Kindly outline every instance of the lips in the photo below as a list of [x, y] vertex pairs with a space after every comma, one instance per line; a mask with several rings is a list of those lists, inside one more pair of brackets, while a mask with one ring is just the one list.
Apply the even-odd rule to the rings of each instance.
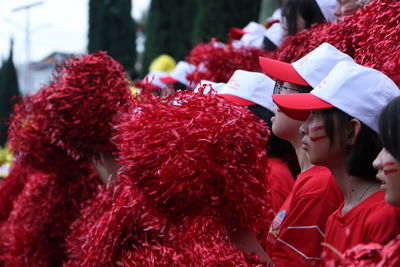
[[386, 188], [386, 183], [383, 178], [379, 175], [379, 172], [377, 176], [376, 175], [376, 180], [381, 183], [380, 189], [381, 188], [383, 190], [387, 189]]
[[303, 139], [302, 141], [302, 149], [307, 151], [309, 147], [309, 146], [308, 142], [304, 141]]

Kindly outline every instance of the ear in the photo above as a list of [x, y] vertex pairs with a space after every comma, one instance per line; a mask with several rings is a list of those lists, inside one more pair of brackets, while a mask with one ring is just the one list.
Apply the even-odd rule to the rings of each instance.
[[349, 131], [347, 135], [347, 139], [346, 143], [351, 146], [355, 145], [356, 142], [360, 132], [361, 132], [362, 127], [362, 123], [357, 119], [353, 118], [349, 121], [349, 127], [350, 127]]

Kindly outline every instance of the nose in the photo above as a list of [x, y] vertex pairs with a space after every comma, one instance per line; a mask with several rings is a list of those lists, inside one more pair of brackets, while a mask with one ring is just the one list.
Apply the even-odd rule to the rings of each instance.
[[308, 133], [308, 127], [306, 127], [306, 123], [303, 123], [299, 128], [300, 137], [301, 135], [302, 137]]
[[378, 170], [382, 170], [383, 168], [383, 160], [382, 156], [383, 158], [384, 149], [382, 149], [375, 159], [372, 164], [375, 169]]

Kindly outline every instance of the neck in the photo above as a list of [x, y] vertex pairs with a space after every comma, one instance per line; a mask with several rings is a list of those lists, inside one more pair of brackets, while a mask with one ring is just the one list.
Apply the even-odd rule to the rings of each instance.
[[344, 163], [340, 166], [336, 167], [330, 167], [330, 169], [335, 178], [337, 183], [341, 190], [344, 196], [344, 206], [342, 210], [342, 214], [345, 214], [361, 202], [377, 191], [379, 190], [379, 184], [375, 181], [369, 181], [364, 178], [356, 176], [352, 176], [348, 174]]
[[296, 141], [291, 141], [291, 143], [293, 146], [295, 150], [296, 154], [299, 164], [301, 171], [302, 172], [303, 172], [309, 169], [313, 166], [310, 162], [307, 156], [305, 151], [302, 148], [301, 144], [301, 140], [294, 140]]

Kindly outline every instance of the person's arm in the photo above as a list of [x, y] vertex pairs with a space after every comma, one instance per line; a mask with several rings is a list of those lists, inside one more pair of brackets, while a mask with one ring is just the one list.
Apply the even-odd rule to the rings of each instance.
[[247, 253], [253, 253], [259, 256], [262, 260], [268, 264], [271, 264], [272, 262], [271, 258], [270, 258], [262, 247], [252, 231], [249, 229], [240, 229], [234, 232], [230, 232], [229, 235], [231, 242], [237, 247]]

